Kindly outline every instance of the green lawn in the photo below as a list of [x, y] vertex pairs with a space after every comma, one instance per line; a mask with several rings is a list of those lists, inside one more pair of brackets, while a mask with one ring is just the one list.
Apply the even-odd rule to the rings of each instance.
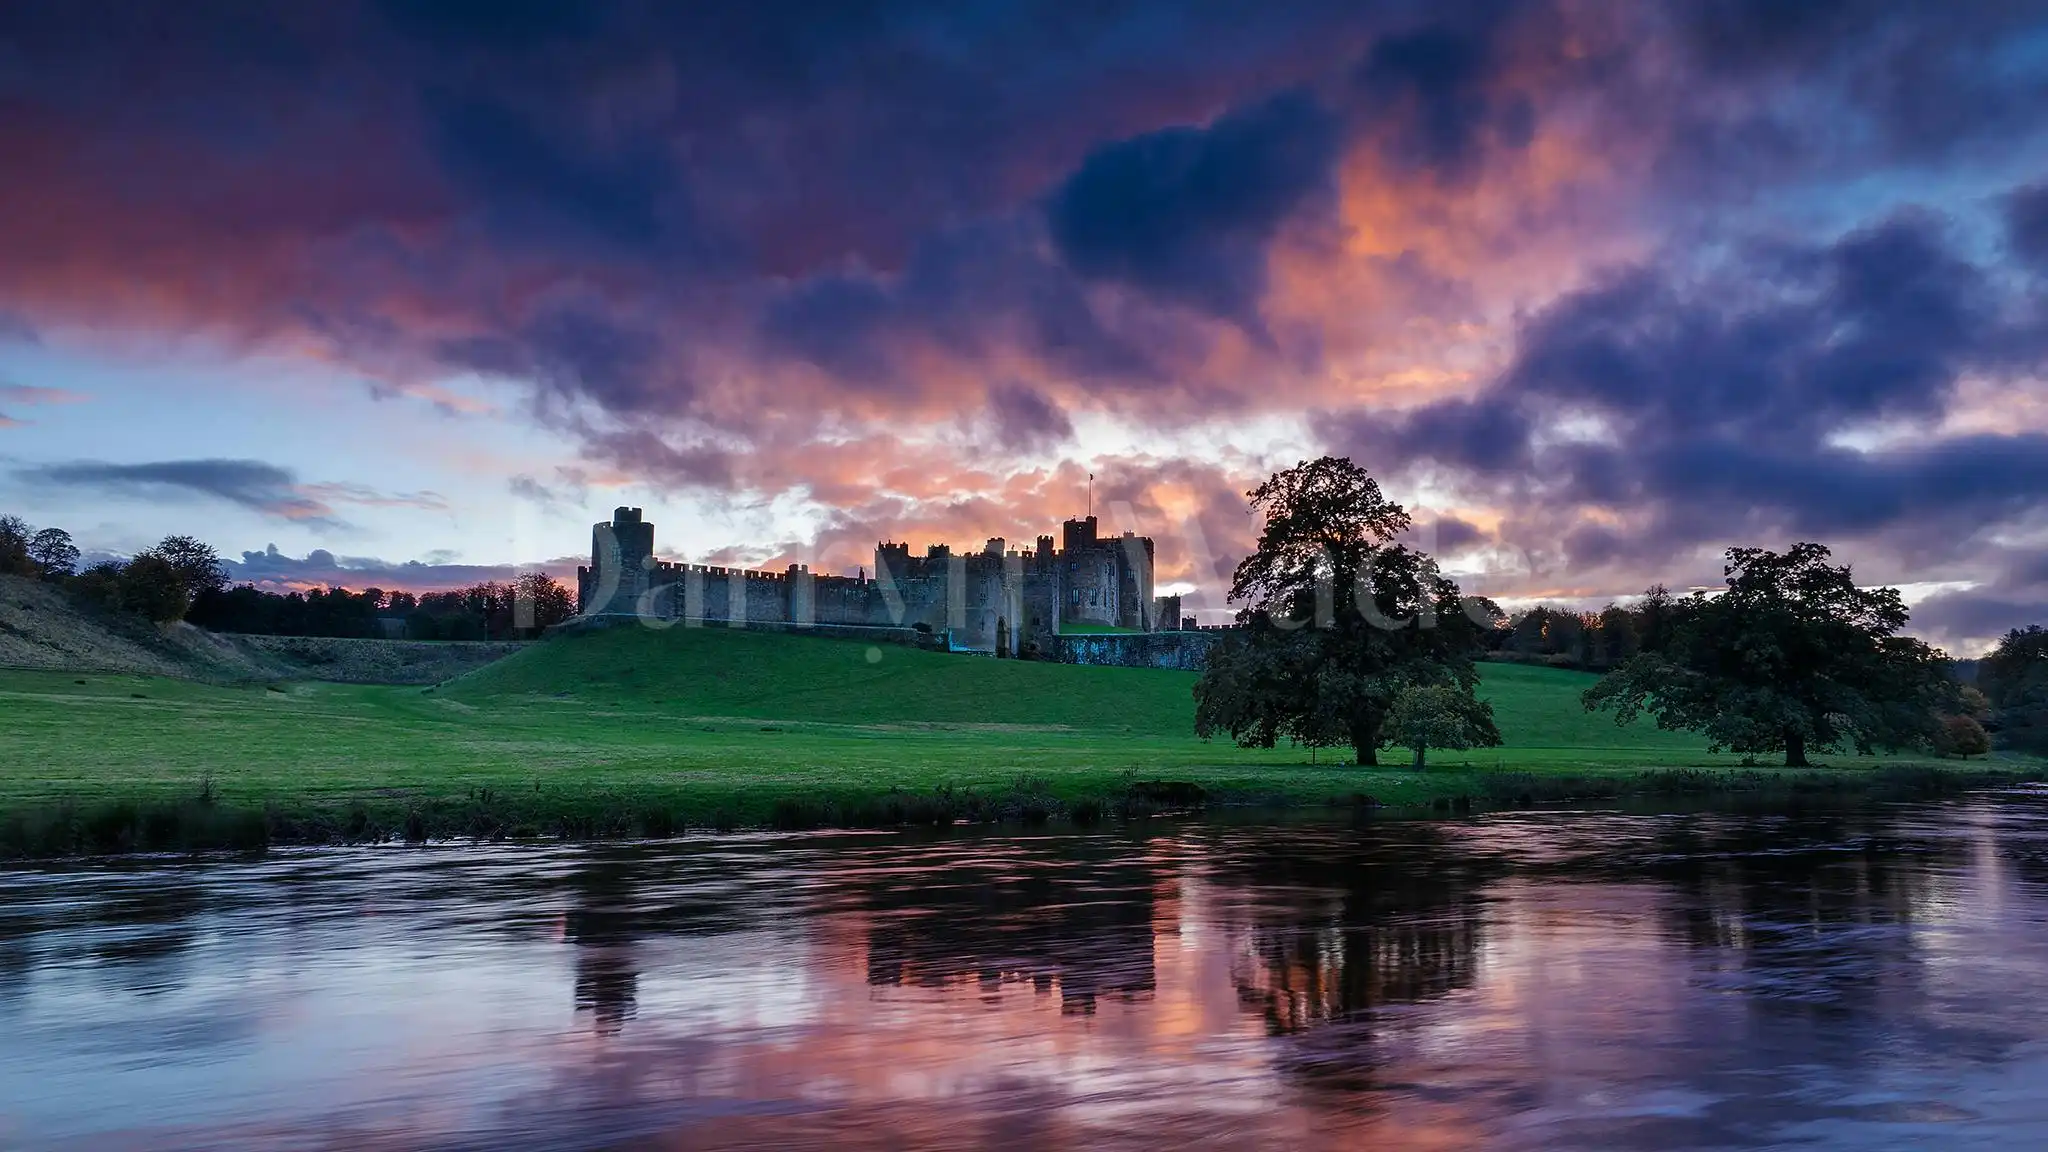
[[1191, 736], [1193, 674], [999, 660], [840, 640], [713, 629], [617, 629], [564, 637], [526, 650], [434, 689], [308, 683], [277, 689], [214, 686], [157, 677], [0, 671], [0, 821], [61, 806], [182, 803], [208, 789], [218, 805], [322, 822], [388, 827], [416, 812], [441, 832], [461, 826], [568, 827], [767, 822], [779, 805], [848, 806], [895, 794], [1045, 795], [1060, 805], [1124, 793], [1133, 780], [1186, 780], [1224, 798], [1318, 804], [1365, 794], [1392, 805], [1498, 790], [1501, 771], [1610, 781], [1664, 768], [1738, 769], [1735, 757], [1707, 755], [1697, 738], [1584, 713], [1577, 700], [1590, 675], [1515, 665], [1484, 665], [1483, 694], [1492, 701], [1507, 747], [1437, 755], [1420, 775], [1393, 749], [1384, 768], [1339, 767], [1340, 750], [1248, 750]]

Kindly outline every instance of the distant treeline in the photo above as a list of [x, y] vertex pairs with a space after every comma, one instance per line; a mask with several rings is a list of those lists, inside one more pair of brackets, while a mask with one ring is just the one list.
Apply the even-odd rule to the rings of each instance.
[[203, 591], [195, 600], [184, 619], [214, 631], [270, 635], [431, 640], [497, 640], [530, 638], [575, 613], [567, 589], [542, 573], [528, 573], [511, 583], [483, 582], [458, 590], [419, 594], [370, 588], [355, 592], [341, 587], [280, 594], [245, 585]]
[[1661, 585], [1652, 588], [1632, 605], [1610, 604], [1598, 612], [1579, 612], [1542, 605], [1510, 615], [1482, 597], [1478, 602], [1494, 622], [1482, 641], [1492, 659], [1598, 672], [1610, 671], [1640, 652], [1663, 651], [1682, 605]]
[[18, 517], [0, 515], [0, 573], [42, 580], [65, 588], [76, 599], [106, 611], [131, 614], [162, 623], [183, 620], [214, 631], [289, 636], [442, 640], [497, 640], [530, 638], [574, 614], [573, 598], [564, 587], [543, 573], [526, 573], [512, 582], [482, 582], [459, 590], [420, 594], [371, 588], [356, 592], [337, 587], [279, 594], [247, 585], [231, 586], [224, 562], [211, 547], [189, 536], [167, 536], [154, 547], [124, 561], [105, 561], [79, 570], [80, 554], [68, 533], [58, 528], [33, 529]]

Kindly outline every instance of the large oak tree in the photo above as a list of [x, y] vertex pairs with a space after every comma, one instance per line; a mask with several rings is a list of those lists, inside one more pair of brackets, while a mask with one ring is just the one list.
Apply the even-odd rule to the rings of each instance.
[[1662, 729], [1703, 731], [1711, 749], [1753, 754], [1782, 752], [1787, 766], [1807, 766], [1809, 753], [1852, 747], [1861, 753], [1927, 745], [1956, 691], [1944, 655], [1915, 638], [1899, 635], [1909, 615], [1896, 588], [1858, 588], [1849, 567], [1829, 564], [1830, 550], [1817, 543], [1797, 543], [1784, 553], [1740, 547], [1727, 552], [1726, 590], [1712, 596], [1702, 593], [1664, 604], [1668, 634], [1659, 650], [1640, 652], [1584, 694], [1587, 710], [1612, 708], [1622, 724], [1647, 711]]
[[1403, 689], [1443, 684], [1470, 698], [1478, 683], [1473, 661], [1481, 629], [1468, 614], [1456, 584], [1442, 576], [1430, 558], [1395, 541], [1412, 523], [1404, 508], [1388, 500], [1366, 470], [1348, 459], [1325, 456], [1276, 474], [1247, 495], [1253, 510], [1266, 516], [1257, 549], [1236, 568], [1230, 599], [1246, 603], [1238, 615], [1239, 629], [1216, 647], [1196, 688], [1196, 731], [1203, 737], [1225, 732], [1241, 745], [1270, 747], [1282, 736], [1312, 746], [1350, 744], [1360, 764], [1375, 764], [1377, 749], [1387, 742], [1386, 715]]

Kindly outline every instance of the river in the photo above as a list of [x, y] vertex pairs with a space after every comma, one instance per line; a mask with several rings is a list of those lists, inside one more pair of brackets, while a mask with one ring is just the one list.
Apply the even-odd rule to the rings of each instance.
[[2048, 793], [2013, 791], [1927, 806], [1665, 813], [1513, 812], [1454, 822], [1280, 823], [1186, 819], [1101, 831], [699, 837], [665, 844], [286, 851], [247, 861], [149, 860], [0, 871], [0, 1147], [149, 1149], [1050, 1148], [2048, 1147]]

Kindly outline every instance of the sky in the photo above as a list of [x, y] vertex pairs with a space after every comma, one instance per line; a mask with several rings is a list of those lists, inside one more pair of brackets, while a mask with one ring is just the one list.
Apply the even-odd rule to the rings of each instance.
[[1865, 581], [1903, 587], [1919, 633], [1962, 655], [2048, 613], [2048, 4], [1756, 0], [1232, 3], [1221, 0], [778, 0], [680, 5], [650, 0], [341, 0], [313, 5], [12, 0], [0, 28], [0, 510], [69, 530], [88, 553], [130, 554], [169, 532], [200, 536], [265, 586], [443, 587], [536, 565], [566, 576], [613, 505], [644, 507], [667, 556], [853, 572], [880, 542], [1027, 541], [1084, 510], [1158, 540], [1161, 584], [1217, 620], [1231, 569], [1257, 536], [1243, 493], [1274, 470], [1330, 452], [1368, 466], [1469, 593], [1592, 607], [1648, 588], [1715, 586], [1727, 547], [1823, 541]]

